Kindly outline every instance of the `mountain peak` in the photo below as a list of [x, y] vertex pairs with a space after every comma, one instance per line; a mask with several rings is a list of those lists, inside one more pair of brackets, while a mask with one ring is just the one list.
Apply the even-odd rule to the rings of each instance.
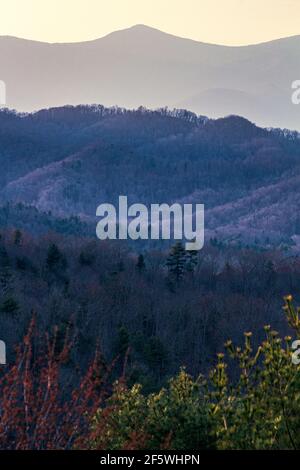
[[128, 30], [142, 32], [154, 32], [162, 34], [171, 35], [173, 35], [172, 34], [165, 32], [159, 29], [148, 25], [142, 24], [136, 24], [126, 29]]
[[132, 33], [145, 34], [143, 35], [150, 34], [158, 34], [162, 36], [173, 36], [173, 35], [160, 30], [154, 27], [143, 24], [136, 24], [127, 28], [112, 32], [107, 36], [112, 36], [116, 34], [121, 34], [123, 35], [127, 33]]
[[136, 24], [134, 25], [130, 28], [128, 29], [143, 30], [153, 30], [160, 31], [156, 28], [154, 28], [150, 26], [143, 24]]

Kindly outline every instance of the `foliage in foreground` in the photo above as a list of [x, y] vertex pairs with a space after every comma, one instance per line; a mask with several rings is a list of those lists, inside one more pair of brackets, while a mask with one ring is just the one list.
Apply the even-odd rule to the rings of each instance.
[[[48, 335], [44, 344], [44, 355], [38, 354], [38, 343], [33, 321], [23, 343], [17, 352], [16, 363], [3, 374], [0, 381], [0, 449], [128, 449], [278, 449], [300, 449], [300, 437], [298, 431], [300, 424], [300, 366], [292, 363], [292, 337], [281, 338], [270, 326], [265, 326], [265, 339], [255, 352], [252, 347], [251, 333], [246, 333], [243, 347], [235, 346], [230, 340], [226, 344], [226, 354], [220, 353], [216, 365], [207, 378], [201, 376], [195, 381], [183, 368], [176, 377], [171, 379], [167, 387], [147, 396], [138, 384], [128, 388], [124, 376], [117, 381], [110, 392], [109, 378], [113, 365], [107, 368], [98, 354], [85, 375], [74, 389], [69, 387], [65, 375], [67, 368], [67, 357], [71, 343], [67, 337], [64, 345], [58, 349], [56, 340]], [[293, 308], [292, 297], [287, 296], [284, 308], [289, 325], [295, 337], [300, 338], [300, 309]], [[234, 361], [235, 367], [228, 367], [229, 361]], [[235, 371], [230, 378], [229, 369]]]
[[[215, 430], [219, 448], [226, 449], [293, 449], [300, 448], [300, 437], [298, 431], [300, 423], [300, 368], [292, 362], [292, 338], [288, 336], [281, 340], [276, 331], [272, 331], [270, 326], [265, 326], [266, 338], [255, 352], [251, 348], [251, 333], [245, 333], [245, 343], [243, 348], [233, 346], [232, 342], [228, 341], [226, 345], [229, 356], [239, 365], [240, 375], [237, 385], [232, 385], [226, 372], [226, 364], [223, 354], [219, 354], [217, 367], [211, 372], [212, 390], [209, 394], [212, 414], [215, 424]], [[298, 338], [300, 333], [299, 310], [295, 310], [291, 302], [291, 297], [287, 296], [285, 307], [288, 323], [296, 333]]]
[[[176, 449], [207, 449], [215, 447], [219, 449], [300, 449], [300, 439], [298, 431], [300, 425], [300, 369], [292, 361], [292, 337], [281, 339], [276, 331], [272, 331], [270, 326], [265, 326], [266, 338], [255, 352], [251, 345], [251, 333], [245, 333], [245, 341], [243, 347], [235, 347], [231, 341], [226, 342], [227, 357], [235, 362], [239, 372], [239, 378], [234, 380], [229, 377], [224, 354], [218, 354], [218, 362], [206, 381], [202, 376], [195, 381], [183, 370], [170, 381], [169, 387], [147, 397], [143, 396], [140, 386], [135, 385], [129, 390], [121, 383], [116, 384], [114, 391], [105, 408], [99, 409], [92, 422], [92, 432], [89, 442], [89, 447], [100, 449], [141, 448], [154, 449], [163, 448]], [[299, 339], [300, 335], [299, 310], [295, 310], [292, 304], [292, 298], [288, 296], [284, 307], [289, 324]]]
[[88, 431], [90, 417], [94, 414], [101, 403], [107, 390], [107, 383], [111, 368], [104, 368], [101, 356], [96, 352], [94, 359], [83, 376], [77, 378], [77, 386], [73, 387], [64, 376], [68, 366], [68, 361], [72, 340], [67, 333], [63, 344], [59, 344], [56, 330], [42, 338], [39, 334], [33, 317], [28, 331], [22, 344], [17, 348], [15, 364], [11, 366], [0, 377], [0, 450], [35, 450], [70, 449], [81, 434]]
[[116, 383], [112, 397], [108, 400], [107, 407], [98, 411], [92, 422], [92, 432], [89, 444], [93, 449], [144, 449], [167, 449], [171, 447], [177, 449], [204, 449], [213, 447], [213, 442], [211, 438], [212, 428], [212, 423], [209, 417], [209, 410], [204, 398], [201, 394], [198, 381], [194, 382], [191, 378], [183, 369], [176, 378], [171, 379], [168, 388], [157, 393], [151, 394], [147, 397], [143, 396], [140, 385], [134, 385], [131, 389], [127, 389], [122, 382]]

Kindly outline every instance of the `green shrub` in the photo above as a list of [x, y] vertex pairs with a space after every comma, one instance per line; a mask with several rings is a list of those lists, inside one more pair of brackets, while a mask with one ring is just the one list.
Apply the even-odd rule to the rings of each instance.
[[112, 449], [135, 448], [158, 449], [168, 448], [175, 449], [208, 449], [214, 447], [214, 440], [212, 436], [212, 430], [208, 407], [200, 390], [200, 384], [194, 380], [182, 369], [178, 376], [170, 380], [168, 387], [155, 394], [150, 394], [147, 398], [142, 394], [140, 385], [135, 385], [129, 389], [122, 383], [116, 383], [112, 397], [108, 400], [108, 407], [99, 410], [93, 421], [92, 428], [93, 439], [90, 443], [91, 449]]
[[[225, 344], [227, 354], [220, 353], [217, 357], [217, 363], [207, 379], [199, 378], [195, 382], [183, 368], [176, 377], [170, 380], [168, 387], [147, 396], [143, 395], [141, 386], [137, 384], [130, 388], [126, 387], [124, 381], [116, 383], [111, 397], [103, 408], [98, 411], [92, 422], [90, 438], [86, 447], [94, 449], [170, 449], [178, 450], [191, 449], [197, 450], [214, 448], [223, 449], [300, 449], [300, 436], [298, 432], [300, 425], [300, 366], [292, 363], [292, 337], [288, 336], [283, 339], [269, 326], [265, 326], [265, 339], [254, 352], [252, 344], [252, 332], [244, 333], [244, 347], [234, 346], [231, 340]], [[294, 330], [296, 337], [300, 338], [300, 309], [293, 308], [291, 296], [286, 296], [284, 308], [289, 326]], [[238, 379], [232, 380], [228, 371], [228, 362], [225, 357], [235, 362], [235, 367], [230, 370], [239, 370]]]
[[[218, 354], [218, 363], [215, 369], [210, 373], [210, 385], [208, 395], [210, 402], [211, 412], [215, 422], [214, 426], [218, 441], [218, 447], [222, 449], [293, 449], [300, 448], [300, 437], [298, 432], [300, 423], [300, 368], [292, 362], [292, 351], [291, 347], [292, 339], [289, 335], [282, 340], [276, 331], [272, 331], [270, 326], [265, 326], [265, 332], [266, 338], [255, 352], [252, 348], [251, 333], [245, 333], [245, 342], [243, 348], [233, 346], [231, 341], [227, 341], [226, 348], [229, 356], [236, 362], [240, 372], [239, 380], [235, 383], [230, 383], [223, 354]], [[294, 309], [291, 296], [287, 296], [284, 307], [289, 325], [295, 330], [295, 335], [299, 337], [299, 310]]]

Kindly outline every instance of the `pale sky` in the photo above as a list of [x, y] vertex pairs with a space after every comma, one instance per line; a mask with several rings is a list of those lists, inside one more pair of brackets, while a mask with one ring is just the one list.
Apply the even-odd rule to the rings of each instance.
[[101, 37], [113, 31], [129, 27], [138, 24], [145, 24], [176, 35], [206, 42], [231, 45], [241, 45], [257, 43], [283, 37], [300, 34], [300, 0], [0, 0], [0, 35], [8, 35], [50, 42], [70, 42], [90, 40]]

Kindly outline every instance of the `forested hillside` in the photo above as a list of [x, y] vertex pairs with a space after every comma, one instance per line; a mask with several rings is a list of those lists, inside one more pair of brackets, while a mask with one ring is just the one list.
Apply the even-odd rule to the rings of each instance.
[[260, 129], [245, 119], [234, 116], [216, 120], [211, 120], [186, 111], [148, 111], [142, 108], [136, 111], [113, 108], [79, 106], [44, 110], [33, 114], [21, 115], [6, 111], [0, 112], [0, 139], [1, 187], [0, 196], [2, 203], [34, 205], [40, 212], [51, 212], [53, 216], [63, 218], [71, 216], [81, 217], [85, 222], [95, 224], [95, 212], [98, 205], [104, 202], [116, 203], [120, 194], [128, 195], [129, 203], [192, 202], [205, 204], [206, 214], [206, 239], [216, 238], [227, 243], [266, 247], [282, 246], [298, 250], [300, 227], [299, 215], [300, 141], [298, 134], [287, 131]]
[[270, 323], [282, 333], [287, 332], [281, 310], [281, 297], [288, 292], [297, 292], [300, 276], [300, 263], [298, 258], [292, 259], [279, 252], [232, 249], [209, 245], [197, 255], [192, 257], [177, 246], [168, 252], [153, 251], [142, 254], [133, 254], [126, 244], [115, 242], [100, 242], [96, 240], [52, 233], [35, 239], [26, 233], [18, 231], [1, 231], [0, 249], [1, 285], [0, 298], [1, 326], [8, 348], [9, 362], [14, 358], [14, 347], [22, 338], [34, 315], [41, 331], [51, 331], [56, 325], [62, 342], [67, 330], [75, 339], [70, 367], [76, 364], [84, 368], [98, 345], [109, 363], [116, 356], [120, 357], [119, 367], [129, 347], [128, 376], [130, 380], [139, 380], [151, 389], [164, 382], [169, 375], [177, 372], [180, 366], [186, 365], [189, 372], [195, 374], [206, 371], [213, 362], [215, 354], [223, 349], [224, 342], [229, 338], [240, 341], [245, 330], [253, 330], [258, 336], [262, 325]]

